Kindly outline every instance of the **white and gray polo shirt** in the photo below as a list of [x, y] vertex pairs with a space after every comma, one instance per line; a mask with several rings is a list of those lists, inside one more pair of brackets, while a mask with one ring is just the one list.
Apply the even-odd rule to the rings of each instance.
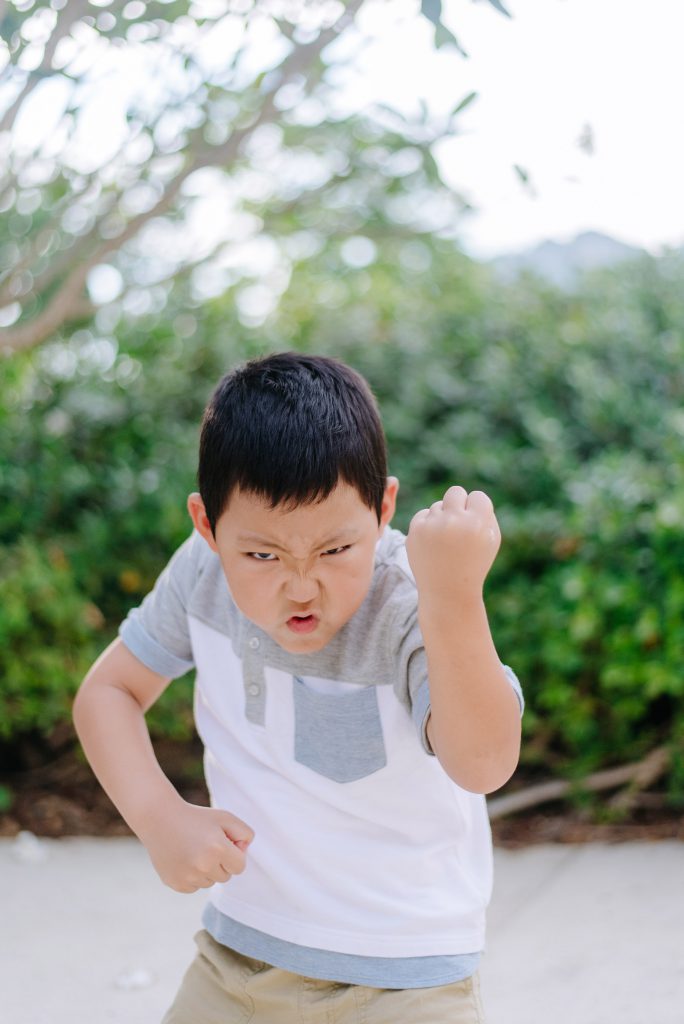
[[[237, 815], [255, 830], [244, 873], [210, 889], [204, 924], [215, 938], [241, 953], [309, 977], [389, 988], [425, 987], [457, 981], [473, 973], [484, 945], [486, 908], [492, 885], [492, 850], [485, 798], [457, 787], [431, 753], [425, 733], [429, 703], [426, 658], [417, 621], [416, 593], [401, 532], [387, 528], [378, 544], [373, 579], [363, 605], [321, 651], [306, 655], [290, 655], [240, 612], [233, 601], [218, 557], [196, 532], [177, 551], [142, 605], [131, 612], [119, 630], [124, 643], [147, 667], [164, 676], [177, 677], [195, 667], [195, 720], [205, 748], [205, 772], [212, 803]], [[523, 705], [520, 687], [512, 671], [506, 671]]]

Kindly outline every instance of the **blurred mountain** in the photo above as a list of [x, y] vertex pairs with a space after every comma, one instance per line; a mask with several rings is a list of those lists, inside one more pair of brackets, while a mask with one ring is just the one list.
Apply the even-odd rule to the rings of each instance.
[[611, 237], [595, 231], [587, 231], [566, 244], [549, 240], [529, 249], [496, 257], [490, 262], [499, 278], [509, 283], [524, 273], [531, 273], [564, 289], [572, 289], [584, 271], [615, 265], [642, 255], [644, 250], [623, 243]]

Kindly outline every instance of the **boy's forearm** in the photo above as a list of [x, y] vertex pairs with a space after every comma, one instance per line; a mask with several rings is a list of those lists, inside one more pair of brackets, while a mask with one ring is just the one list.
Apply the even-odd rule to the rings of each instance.
[[519, 758], [521, 727], [518, 701], [501, 665], [490, 633], [484, 602], [479, 595], [459, 603], [458, 607], [431, 606], [425, 602], [419, 603], [419, 620], [427, 654], [431, 707], [428, 736], [436, 756], [452, 779], [469, 791], [483, 793], [492, 792], [504, 784], [513, 773]]
[[405, 546], [418, 591], [418, 616], [427, 654], [431, 709], [427, 735], [438, 758], [450, 777], [468, 791], [484, 793], [498, 789], [512, 775], [518, 760], [520, 744], [520, 716], [516, 698], [502, 668], [492, 640], [482, 596], [484, 582], [498, 552], [501, 536], [491, 500], [483, 491], [468, 492], [456, 484], [446, 491], [443, 499], [418, 512], [412, 519]]
[[73, 716], [77, 732], [87, 758], [100, 783], [131, 829], [139, 836], [167, 806], [182, 799], [162, 770], [155, 756], [142, 709], [133, 696], [125, 690], [114, 685], [101, 685], [91, 688], [85, 683], [74, 702]]
[[192, 805], [181, 797], [163, 773], [155, 757], [144, 717], [145, 698], [140, 700], [124, 686], [117, 686], [96, 663], [93, 677], [86, 678], [74, 704], [74, 720], [85, 752], [100, 782], [127, 822], [143, 843], [161, 880], [176, 891], [186, 893], [227, 881], [245, 869], [247, 848], [255, 835], [249, 825], [225, 810]]

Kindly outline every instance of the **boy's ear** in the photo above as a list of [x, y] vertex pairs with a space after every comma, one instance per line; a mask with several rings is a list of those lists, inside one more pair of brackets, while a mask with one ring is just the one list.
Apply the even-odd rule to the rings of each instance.
[[187, 508], [194, 526], [197, 531], [209, 545], [213, 551], [217, 551], [217, 547], [206, 512], [203, 500], [198, 492], [193, 492], [188, 496], [187, 503]]
[[390, 523], [394, 515], [396, 507], [396, 501], [399, 488], [399, 482], [397, 477], [388, 477], [382, 502], [381, 509], [381, 516], [379, 526], [382, 529]]

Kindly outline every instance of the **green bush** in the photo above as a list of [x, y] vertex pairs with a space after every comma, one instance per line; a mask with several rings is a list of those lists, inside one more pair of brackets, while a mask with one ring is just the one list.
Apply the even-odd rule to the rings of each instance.
[[0, 578], [2, 582], [2, 611], [0, 615], [0, 676], [3, 682], [0, 692], [0, 740], [8, 740], [16, 734], [36, 732], [46, 734], [69, 718], [71, 703], [78, 682], [102, 646], [103, 616], [77, 586], [63, 550], [54, 543], [43, 550], [25, 536], [14, 545], [0, 550]]
[[[62, 547], [53, 542], [41, 548], [26, 536], [14, 545], [0, 549], [0, 577], [3, 597], [0, 618], [0, 677], [4, 681], [0, 691], [0, 742], [15, 739], [23, 734], [48, 736], [71, 721], [71, 705], [78, 685], [92, 663], [114, 635], [112, 628], [108, 628], [100, 609], [88, 599], [83, 588], [79, 586]], [[187, 675], [165, 693], [150, 714], [150, 725], [154, 733], [180, 739], [187, 739], [192, 733], [191, 697], [191, 678]]]

